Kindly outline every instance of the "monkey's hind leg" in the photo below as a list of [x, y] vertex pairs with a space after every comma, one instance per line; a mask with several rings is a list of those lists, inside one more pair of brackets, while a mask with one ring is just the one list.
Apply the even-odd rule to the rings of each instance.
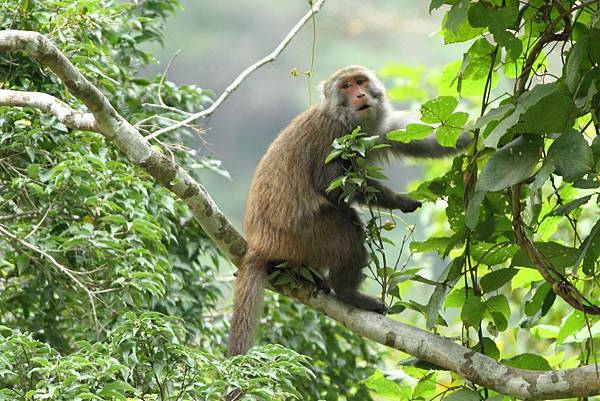
[[362, 264], [357, 262], [342, 267], [332, 268], [329, 273], [328, 281], [338, 298], [342, 301], [350, 305], [358, 308], [384, 314], [387, 310], [385, 304], [373, 297], [360, 293], [358, 288], [363, 279], [362, 272]]
[[[321, 276], [313, 269], [301, 264], [297, 263], [282, 261], [271, 261], [267, 266], [267, 273], [269, 277], [279, 270], [284, 270], [286, 274], [290, 274], [294, 276], [294, 280], [297, 280], [301, 282], [305, 281], [306, 282], [310, 281], [314, 286], [316, 291], [322, 291], [327, 294], [331, 293], [331, 288], [326, 279]], [[299, 268], [306, 269], [311, 279], [309, 281], [306, 275], [297, 273]]]

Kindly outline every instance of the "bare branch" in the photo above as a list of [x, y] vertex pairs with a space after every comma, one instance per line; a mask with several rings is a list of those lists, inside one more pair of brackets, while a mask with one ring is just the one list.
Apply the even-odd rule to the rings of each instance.
[[279, 45], [269, 54], [245, 69], [225, 90], [210, 107], [200, 112], [191, 115], [187, 118], [178, 123], [171, 126], [160, 129], [151, 134], [146, 137], [148, 140], [181, 127], [190, 123], [197, 119], [210, 116], [223, 102], [231, 93], [235, 91], [248, 76], [261, 67], [273, 61], [279, 56], [300, 30], [315, 14], [319, 12], [326, 0], [317, 0], [312, 7], [297, 23], [290, 31]]
[[73, 109], [65, 103], [51, 95], [39, 92], [30, 92], [7, 90], [0, 89], [0, 105], [5, 106], [12, 106], [29, 107], [41, 110], [54, 116], [67, 127], [87, 131], [97, 131], [95, 117], [90, 113], [79, 112]]
[[162, 94], [161, 93], [163, 84], [175, 58], [178, 56], [182, 49], [178, 49], [171, 57], [167, 64], [167, 65], [160, 79], [157, 93], [158, 97], [159, 103], [162, 106], [166, 106], [162, 98]]
[[[534, 371], [511, 368], [446, 338], [399, 322], [378, 314], [353, 308], [338, 301], [335, 297], [315, 292], [313, 288], [276, 289], [323, 312], [357, 334], [458, 373], [468, 380], [509, 396], [531, 400], [573, 397], [583, 397], [600, 394], [600, 382], [597, 372], [600, 365], [589, 365], [573, 369], [549, 371]], [[114, 111], [104, 96], [86, 80], [58, 50], [41, 35], [33, 32], [11, 31], [0, 31], [0, 51], [24, 50], [48, 66], [61, 77], [71, 92], [86, 104], [97, 120], [98, 131], [114, 143], [133, 162], [143, 168], [160, 183], [174, 193], [189, 206], [195, 218], [225, 256], [238, 266], [246, 246], [245, 240], [221, 212], [205, 189], [172, 160], [153, 151], [149, 144], [135, 128]], [[20, 240], [13, 236], [2, 228], [1, 232], [13, 239]], [[51, 256], [38, 249], [33, 249], [52, 260]]]

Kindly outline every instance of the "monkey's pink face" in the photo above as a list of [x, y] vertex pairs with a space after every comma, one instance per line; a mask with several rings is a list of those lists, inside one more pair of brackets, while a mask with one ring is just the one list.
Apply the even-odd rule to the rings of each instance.
[[361, 74], [359, 74], [340, 80], [338, 88], [340, 95], [346, 99], [346, 102], [358, 117], [366, 117], [370, 115], [372, 107], [374, 106], [369, 89], [369, 81], [367, 77]]

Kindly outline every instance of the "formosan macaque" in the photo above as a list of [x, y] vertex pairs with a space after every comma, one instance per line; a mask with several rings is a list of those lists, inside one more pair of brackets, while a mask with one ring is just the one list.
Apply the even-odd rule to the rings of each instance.
[[[368, 255], [363, 242], [365, 237], [364, 227], [356, 210], [339, 199], [339, 191], [326, 192], [327, 187], [333, 179], [343, 174], [344, 168], [340, 160], [324, 164], [334, 139], [349, 133], [359, 125], [364, 132], [381, 135], [383, 142], [388, 131], [405, 128], [408, 122], [416, 120], [411, 113], [394, 111], [387, 98], [384, 86], [371, 70], [361, 66], [350, 66], [339, 70], [323, 83], [321, 101], [300, 114], [275, 139], [258, 165], [250, 190], [245, 213], [244, 226], [248, 247], [239, 270], [235, 286], [235, 298], [229, 338], [228, 355], [244, 354], [252, 346], [260, 315], [268, 267], [284, 262], [289, 266], [309, 266], [321, 272], [326, 278], [324, 282], [340, 300], [357, 308], [383, 313], [386, 309], [384, 304], [373, 297], [360, 293], [358, 288], [362, 280], [362, 269], [368, 264]], [[424, 140], [405, 143], [391, 142], [390, 147], [382, 150], [413, 157], [441, 157], [458, 152], [455, 148], [441, 147], [433, 136]], [[369, 184], [379, 190], [376, 203], [381, 207], [400, 210], [406, 213], [412, 212], [421, 206], [419, 202], [396, 192], [373, 179]], [[470, 143], [469, 136], [464, 133], [456, 145], [459, 150]]]

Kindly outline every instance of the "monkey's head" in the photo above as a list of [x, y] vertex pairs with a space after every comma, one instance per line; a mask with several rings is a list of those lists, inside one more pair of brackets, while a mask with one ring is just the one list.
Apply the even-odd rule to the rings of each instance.
[[373, 71], [361, 66], [354, 65], [343, 68], [337, 71], [325, 81], [321, 85], [322, 94], [321, 107], [334, 118], [339, 119], [350, 130], [358, 126], [367, 132], [378, 127], [385, 118], [389, 108], [384, 86]]

